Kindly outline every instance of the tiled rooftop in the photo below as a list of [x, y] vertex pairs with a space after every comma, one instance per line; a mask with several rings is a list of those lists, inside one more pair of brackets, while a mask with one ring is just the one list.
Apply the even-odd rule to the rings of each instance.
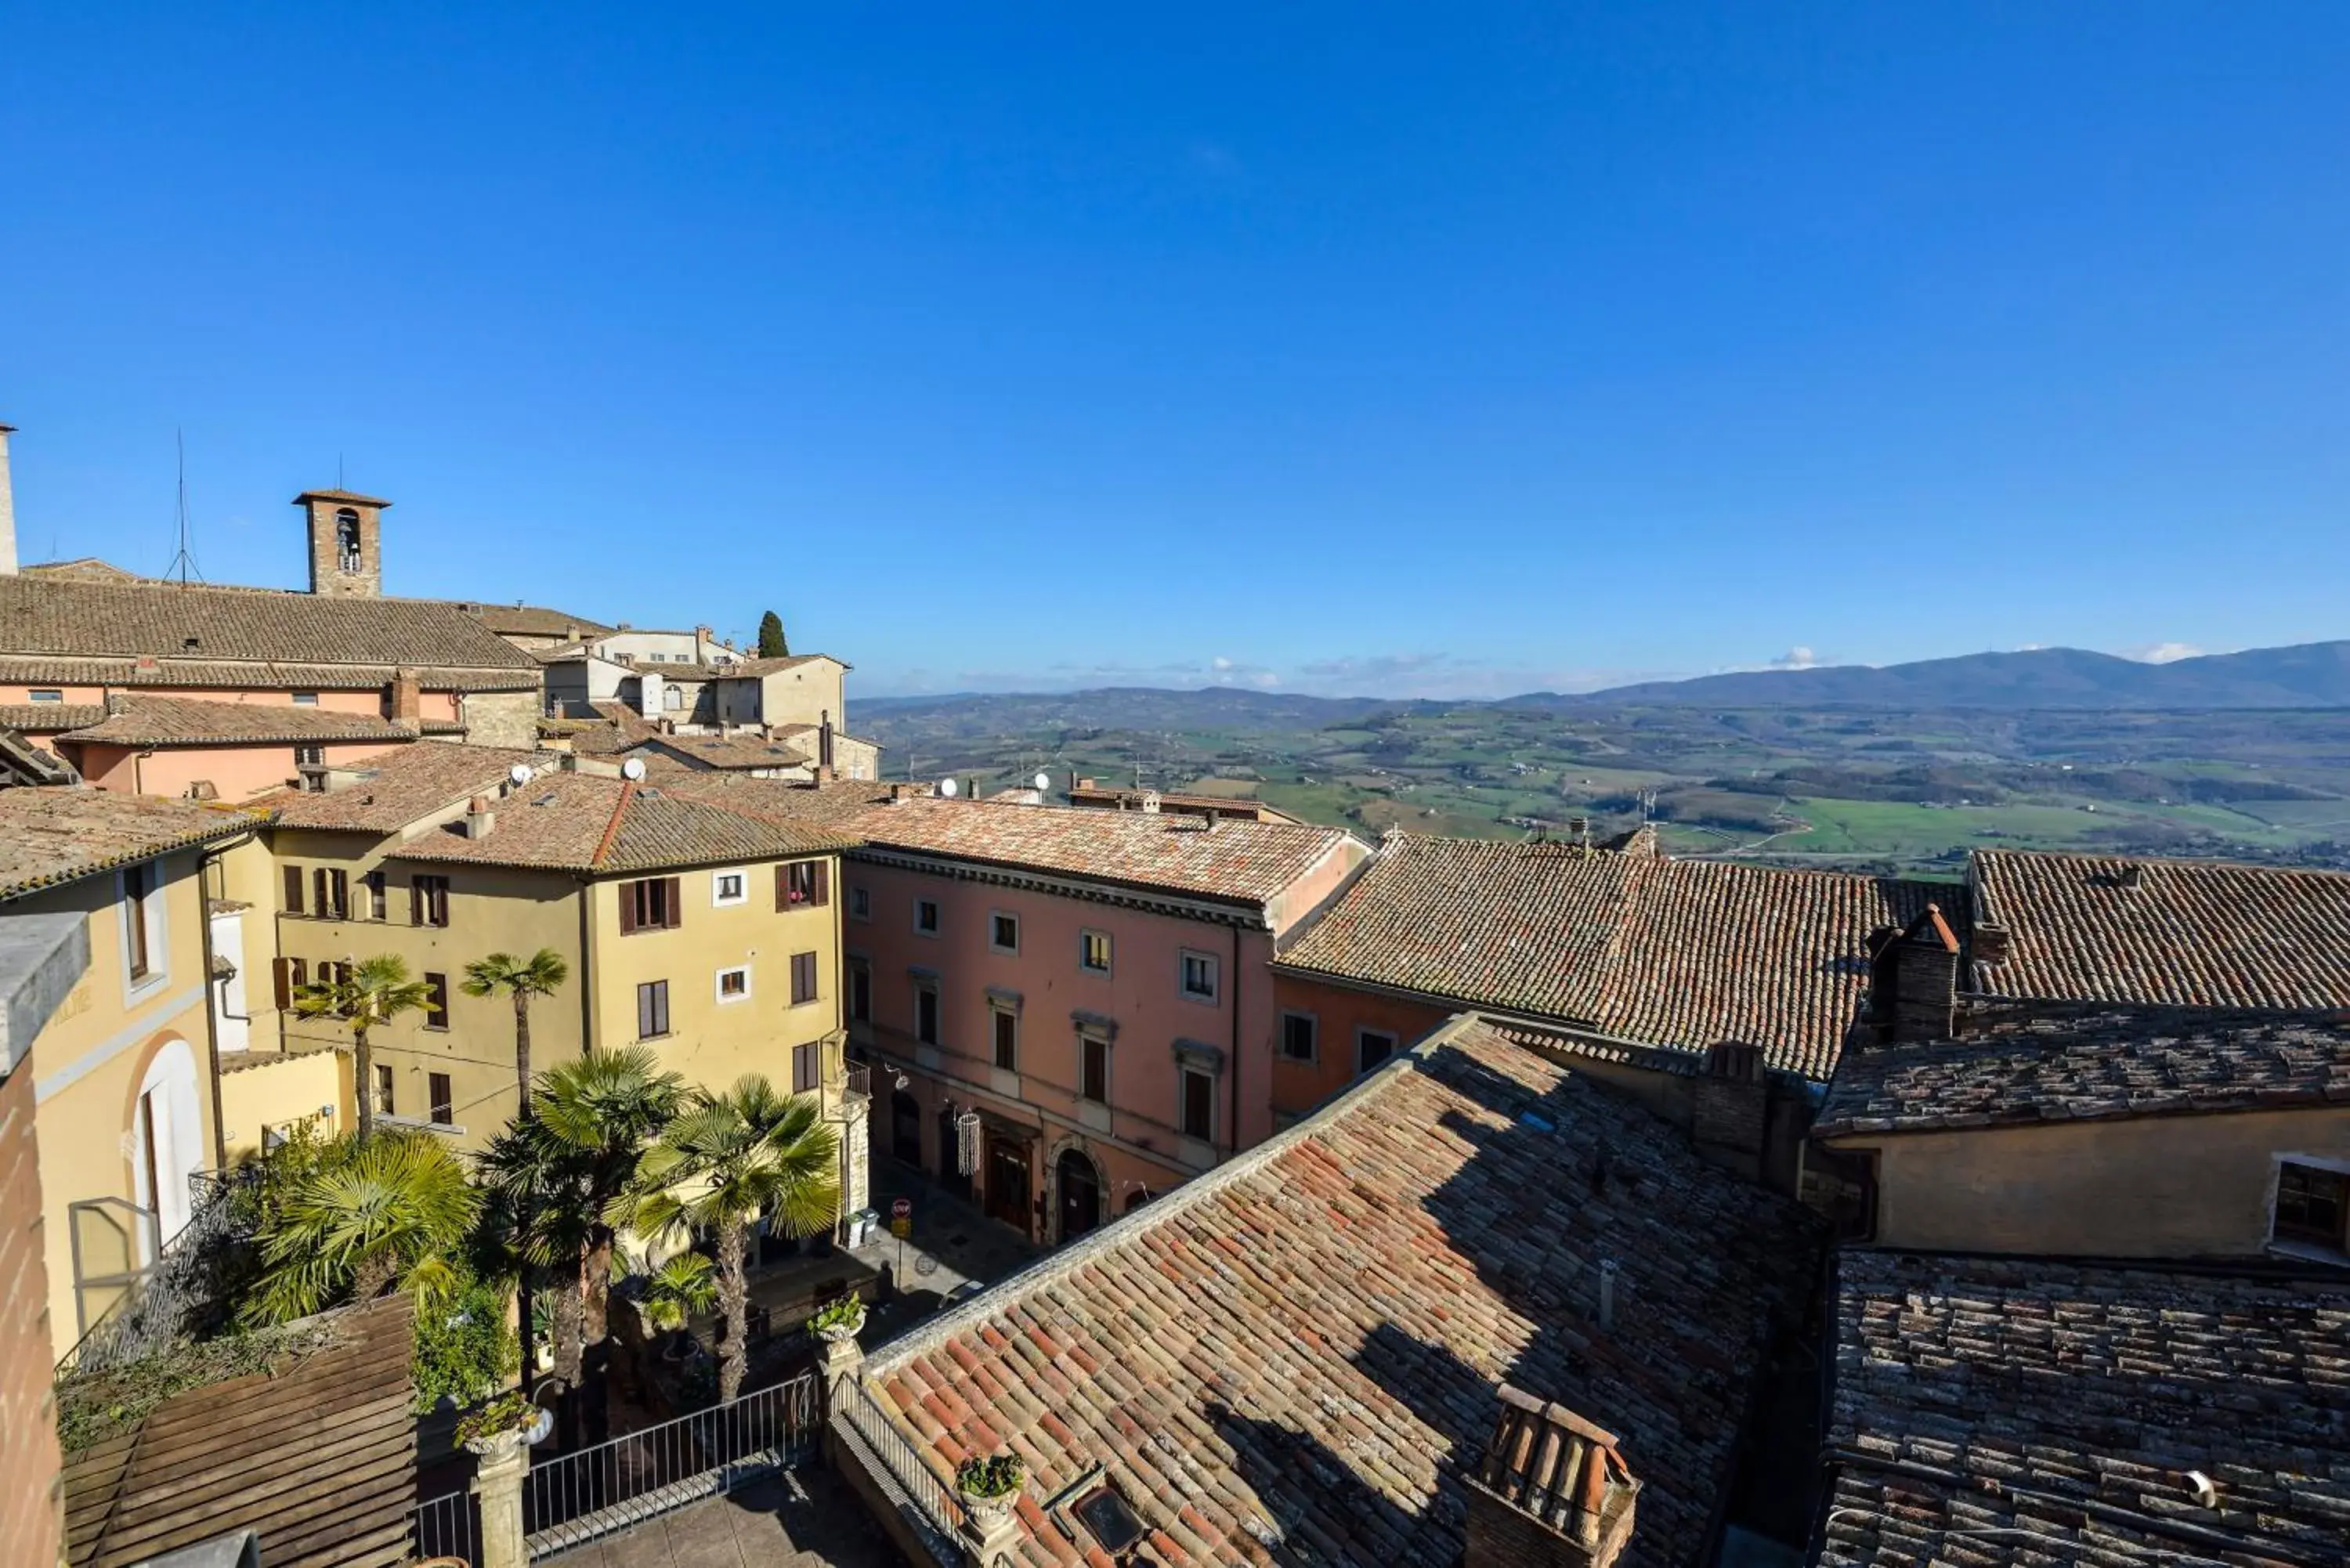
[[837, 781], [823, 784], [758, 778], [742, 774], [689, 771], [681, 764], [672, 764], [678, 770], [663, 780], [664, 787], [729, 805], [735, 809], [829, 826], [841, 826], [889, 799], [890, 784], [870, 781]]
[[2117, 1009], [2077, 1016], [2033, 1018], [1958, 1040], [1868, 1048], [1844, 1055], [1813, 1136], [1932, 1130], [2141, 1116], [2210, 1113], [2306, 1104], [2350, 1106], [2350, 1023], [2262, 1014], [2220, 1015]]
[[685, 734], [650, 736], [639, 743], [639, 749], [657, 748], [677, 753], [708, 768], [731, 771], [806, 766], [810, 762], [810, 751], [784, 739], [769, 739], [754, 733], [726, 735]]
[[[1571, 1407], [1618, 1436], [1625, 1460], [1646, 1483], [1627, 1564], [1686, 1563], [1699, 1552], [1722, 1490], [1771, 1314], [1798, 1310], [1817, 1260], [1812, 1224], [1793, 1204], [1700, 1162], [1674, 1130], [1631, 1104], [1507, 1042], [1475, 1019], [1460, 1020], [1295, 1129], [1166, 1196], [882, 1350], [866, 1367], [867, 1381], [941, 1478], [967, 1455], [1013, 1449], [1028, 1463], [1021, 1563], [1075, 1563], [1081, 1553], [1036, 1505], [1100, 1463], [1146, 1525], [1156, 1563], [1372, 1563], [1393, 1568], [1453, 1568], [1462, 1549], [1464, 1472], [1482, 1452], [1503, 1382]], [[1600, 1263], [1617, 1262], [1613, 1328], [1597, 1323]]]
[[596, 621], [549, 607], [518, 604], [513, 605], [452, 601], [455, 608], [474, 618], [494, 633], [503, 636], [602, 636], [616, 629]]
[[[1818, 1562], [1825, 1568], [1907, 1568], [1924, 1563], [1978, 1564], [2342, 1563], [2350, 1537], [2350, 1299], [2338, 1282], [2266, 1281], [2038, 1262], [1860, 1252], [1842, 1256], [1831, 1443], [1844, 1454]], [[2216, 1500], [2197, 1501], [2188, 1471], [2199, 1471], [2218, 1488]]]
[[163, 747], [206, 743], [250, 743], [367, 740], [413, 741], [420, 731], [373, 715], [271, 701], [239, 702], [179, 699], [138, 693], [109, 698], [103, 719], [60, 737], [73, 742]]
[[494, 829], [483, 838], [467, 838], [452, 827], [411, 839], [395, 852], [400, 858], [517, 867], [595, 874], [635, 872], [766, 860], [836, 851], [852, 846], [856, 838], [814, 824], [756, 816], [650, 784], [633, 784], [620, 779], [557, 772], [536, 781], [494, 804]]
[[72, 658], [119, 656], [330, 664], [426, 665], [536, 671], [536, 663], [453, 606], [429, 600], [328, 597], [300, 593], [141, 581], [116, 583], [16, 576], [0, 577], [0, 651]]
[[50, 734], [78, 729], [101, 722], [108, 714], [104, 703], [37, 702], [0, 704], [0, 725], [26, 733]]
[[189, 802], [74, 786], [0, 788], [0, 901], [174, 850], [236, 834], [259, 825], [253, 814]]
[[1979, 932], [1972, 955], [1975, 987], [1995, 996], [2185, 1006], [2307, 1010], [2350, 1007], [2350, 874], [2182, 860], [2137, 860], [2021, 851], [1978, 851], [1971, 857], [1976, 920], [2006, 930], [2004, 961], [1990, 964]]
[[1513, 843], [1393, 834], [1347, 893], [1283, 951], [1280, 966], [1306, 975], [1380, 984], [1467, 1004], [1555, 1018], [1629, 1040], [1695, 1049], [1729, 1039], [1761, 1045], [1770, 1064], [1820, 1078], [1829, 1075], [1866, 983], [1866, 939], [1876, 928], [1904, 924], [1931, 901], [1961, 902], [1964, 891], [1946, 885], [1659, 857], [1558, 843]]
[[331, 664], [161, 657], [143, 668], [133, 657], [102, 659], [0, 654], [0, 683], [36, 685], [85, 685], [140, 688], [246, 688], [298, 691], [379, 691], [403, 670], [416, 677], [421, 691], [477, 691], [536, 690], [542, 682], [536, 666], [467, 669], [432, 664], [399, 665], [359, 662]]
[[561, 764], [556, 755], [426, 740], [367, 759], [347, 771], [353, 780], [328, 792], [277, 791], [246, 802], [250, 808], [268, 811], [281, 826], [388, 834], [482, 794], [497, 795], [509, 781], [511, 769], [518, 764], [553, 772]]

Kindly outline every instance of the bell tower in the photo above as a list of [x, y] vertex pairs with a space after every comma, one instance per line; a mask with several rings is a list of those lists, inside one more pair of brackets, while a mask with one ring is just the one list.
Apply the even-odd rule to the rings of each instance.
[[381, 596], [380, 514], [390, 502], [339, 490], [304, 492], [294, 502], [306, 509], [308, 534], [311, 594], [338, 597], [378, 597]]

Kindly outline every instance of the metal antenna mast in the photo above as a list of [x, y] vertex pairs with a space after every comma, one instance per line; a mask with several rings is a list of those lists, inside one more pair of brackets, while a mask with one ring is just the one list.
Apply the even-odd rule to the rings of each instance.
[[184, 469], [184, 443], [182, 431], [175, 427], [175, 445], [178, 467], [177, 492], [177, 550], [164, 575], [167, 581], [175, 576], [182, 586], [187, 586], [192, 574], [199, 581], [204, 577], [191, 551], [191, 531]]

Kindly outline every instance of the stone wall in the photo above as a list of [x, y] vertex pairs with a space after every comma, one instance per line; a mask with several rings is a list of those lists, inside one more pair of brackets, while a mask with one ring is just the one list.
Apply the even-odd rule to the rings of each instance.
[[466, 742], [478, 745], [528, 750], [536, 746], [536, 724], [542, 703], [541, 692], [533, 690], [516, 691], [474, 692], [464, 695], [463, 708], [468, 728]]

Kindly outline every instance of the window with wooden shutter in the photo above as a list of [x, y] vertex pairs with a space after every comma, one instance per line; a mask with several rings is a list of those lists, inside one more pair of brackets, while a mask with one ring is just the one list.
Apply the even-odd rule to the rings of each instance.
[[317, 918], [340, 919], [346, 917], [348, 898], [348, 873], [340, 868], [317, 867], [313, 874], [313, 909]]
[[411, 881], [411, 925], [446, 927], [449, 923], [448, 900], [448, 877], [437, 875], [416, 875]]
[[795, 1093], [815, 1092], [820, 1085], [821, 1059], [819, 1044], [812, 1043], [796, 1045], [793, 1048], [792, 1087]]
[[428, 1076], [431, 1122], [442, 1126], [453, 1126], [453, 1096], [451, 1075], [432, 1072]]
[[791, 1001], [794, 1005], [813, 1002], [818, 999], [817, 956], [813, 950], [791, 955]]
[[676, 929], [681, 926], [681, 878], [673, 877], [663, 880], [664, 925], [670, 929]]
[[828, 901], [829, 881], [827, 862], [819, 860], [792, 862], [778, 867], [778, 909], [824, 907]]
[[422, 1012], [421, 1026], [426, 1029], [445, 1031], [449, 1027], [448, 986], [446, 973], [427, 971], [421, 977], [427, 991], [427, 1001]]
[[302, 867], [288, 866], [283, 868], [283, 908], [285, 914], [300, 915], [305, 912], [305, 878]]
[[298, 960], [280, 957], [273, 962], [274, 998], [276, 1007], [282, 1012], [288, 1009], [293, 1005], [295, 988], [302, 982], [296, 976], [302, 963]]

